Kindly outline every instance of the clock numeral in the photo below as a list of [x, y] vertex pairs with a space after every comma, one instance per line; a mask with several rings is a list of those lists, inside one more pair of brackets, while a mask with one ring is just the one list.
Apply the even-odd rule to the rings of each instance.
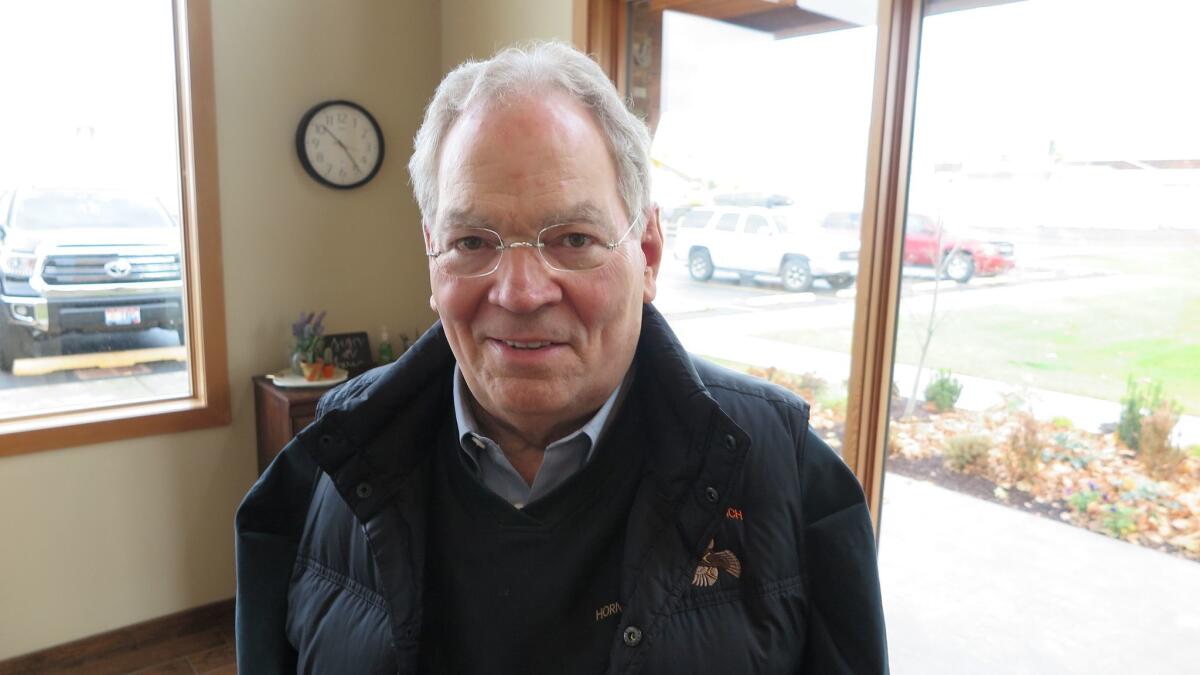
[[359, 118], [356, 117], [352, 118], [352, 126], [353, 128], [357, 128], [357, 123], [358, 119]]
[[319, 139], [314, 136], [309, 139], [309, 144], [312, 148], [316, 149], [320, 144]]
[[317, 162], [321, 162], [324, 161], [324, 153], [322, 152], [314, 153], [313, 160]]
[[341, 177], [345, 177], [346, 173], [345, 169], [344, 167], [339, 169], [338, 176]]
[[332, 163], [328, 163], [325, 168], [323, 172], [324, 175], [328, 176], [332, 171], [333, 167]]
[[362, 155], [360, 158], [361, 162], [365, 163], [363, 164], [368, 164], [368, 159], [366, 155]]
[[364, 139], [368, 137], [368, 133], [367, 129], [364, 129], [361, 134], [360, 138]]
[[326, 114], [324, 120], [325, 118], [325, 124], [327, 127], [333, 124], [333, 115], [331, 114]]
[[344, 123], [347, 119], [347, 114], [344, 112], [338, 112], [337, 115], [337, 121], [339, 124]]

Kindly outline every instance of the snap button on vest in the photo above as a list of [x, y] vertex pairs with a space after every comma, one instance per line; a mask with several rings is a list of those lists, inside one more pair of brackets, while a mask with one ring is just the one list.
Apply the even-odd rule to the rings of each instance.
[[714, 487], [710, 486], [705, 489], [705, 496], [708, 501], [712, 503], [715, 503], [719, 501], [720, 496], [718, 490]]
[[730, 450], [736, 449], [736, 441], [733, 435], [729, 434], [726, 434], [723, 439], [725, 447]]
[[361, 499], [366, 499], [370, 497], [372, 493], [372, 488], [369, 483], [364, 482], [356, 485], [356, 495]]
[[635, 647], [640, 644], [643, 636], [642, 630], [635, 626], [628, 626], [623, 633], [623, 640], [626, 645], [630, 647]]
[[334, 442], [334, 437], [328, 434], [324, 434], [319, 438], [319, 442], [322, 447], [330, 447]]

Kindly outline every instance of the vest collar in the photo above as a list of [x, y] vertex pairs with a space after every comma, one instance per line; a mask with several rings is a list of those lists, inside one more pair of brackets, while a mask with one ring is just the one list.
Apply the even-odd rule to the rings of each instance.
[[[437, 420], [450, 413], [452, 404], [451, 375], [455, 362], [440, 322], [434, 324], [398, 361], [356, 384], [354, 380], [331, 394], [331, 401], [318, 421], [296, 438], [327, 474], [360, 520], [366, 522], [403, 489], [409, 477], [436, 445]], [[661, 429], [655, 436], [668, 441], [655, 446], [647, 467], [661, 481], [664, 495], [679, 496], [690, 488], [695, 494], [681, 504], [680, 530], [689, 543], [700, 538], [731, 483], [749, 444], [749, 438], [720, 408], [700, 378], [690, 358], [660, 313], [652, 305], [644, 305], [642, 326], [636, 353], [637, 371], [634, 387], [650, 394], [645, 398], [653, 401], [651, 422]]]

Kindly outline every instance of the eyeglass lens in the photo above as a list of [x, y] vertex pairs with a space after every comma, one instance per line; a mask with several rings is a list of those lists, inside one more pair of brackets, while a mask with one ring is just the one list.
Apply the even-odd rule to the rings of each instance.
[[[545, 228], [539, 232], [535, 246], [545, 261], [551, 268], [562, 271], [582, 271], [597, 268], [605, 263], [615, 241], [610, 228], [590, 223], [565, 223]], [[498, 233], [484, 228], [453, 228], [440, 233], [435, 240], [437, 252], [436, 263], [446, 273], [458, 276], [474, 276], [488, 274], [497, 268], [504, 249], [531, 245], [518, 241], [505, 244]]]

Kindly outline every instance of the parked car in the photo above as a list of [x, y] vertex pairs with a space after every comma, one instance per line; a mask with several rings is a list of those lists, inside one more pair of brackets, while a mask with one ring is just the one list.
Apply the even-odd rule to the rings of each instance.
[[858, 268], [858, 239], [854, 237], [823, 230], [817, 224], [803, 225], [787, 210], [774, 208], [716, 206], [695, 208], [685, 216], [676, 234], [673, 250], [676, 259], [686, 262], [691, 278], [706, 282], [719, 269], [750, 276], [758, 274], [778, 275], [787, 291], [809, 291], [818, 278], [837, 290], [853, 284]]
[[[991, 276], [1010, 270], [1015, 266], [1013, 243], [1005, 241], [986, 241], [955, 235], [927, 216], [919, 214], [909, 214], [906, 225], [903, 253], [903, 262], [907, 265], [932, 268], [940, 262], [942, 274], [947, 278], [960, 283], [967, 283], [974, 275]], [[859, 231], [861, 226], [861, 215], [854, 212], [835, 212], [827, 215], [821, 223], [825, 228], [836, 231]]]
[[794, 203], [792, 199], [785, 195], [756, 192], [746, 192], [744, 193], [728, 193], [718, 194], [713, 197], [713, 203], [722, 206], [741, 206], [745, 207], [756, 206], [771, 208], [789, 206]]
[[110, 192], [44, 189], [16, 191], [0, 196], [0, 370], [11, 371], [13, 359], [34, 355], [40, 343], [63, 334], [133, 331], [159, 327], [177, 330], [182, 345], [184, 329], [179, 229], [157, 200]]

